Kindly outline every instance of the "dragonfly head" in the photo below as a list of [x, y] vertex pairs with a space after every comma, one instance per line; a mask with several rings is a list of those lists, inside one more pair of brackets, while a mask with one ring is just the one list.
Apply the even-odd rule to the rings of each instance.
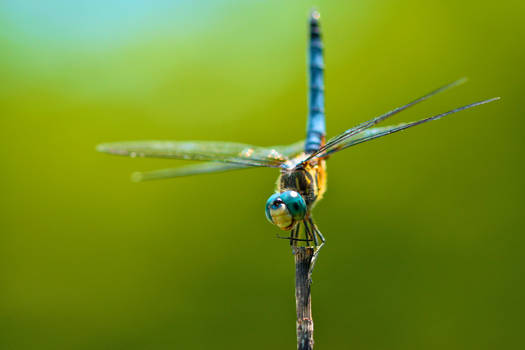
[[307, 211], [307, 206], [302, 196], [297, 191], [286, 191], [273, 194], [268, 200], [266, 204], [266, 216], [269, 221], [283, 230], [290, 230], [294, 228], [298, 222], [299, 222], [305, 218]]

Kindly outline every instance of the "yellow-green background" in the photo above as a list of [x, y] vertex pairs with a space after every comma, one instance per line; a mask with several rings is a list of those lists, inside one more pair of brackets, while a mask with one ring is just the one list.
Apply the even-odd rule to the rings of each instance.
[[93, 147], [100, 142], [141, 139], [192, 139], [236, 141], [264, 145], [291, 143], [304, 137], [306, 106], [305, 81], [306, 17], [313, 4], [321, 10], [326, 50], [327, 122], [330, 136], [464, 75], [470, 83], [396, 117], [395, 121], [411, 120], [485, 98], [501, 95], [503, 100], [339, 153], [329, 161], [329, 191], [314, 213], [327, 239], [314, 273], [313, 300], [317, 349], [515, 349], [524, 345], [524, 181], [525, 7], [522, 1], [191, 1], [30, 1], [2, 0], [0, 6], [0, 349], [294, 349], [295, 343], [293, 260], [287, 242], [275, 239], [276, 229], [264, 220], [264, 203], [275, 187], [276, 170], [260, 169], [139, 184], [129, 182], [131, 171], [175, 166], [185, 162], [118, 158], [96, 153]]

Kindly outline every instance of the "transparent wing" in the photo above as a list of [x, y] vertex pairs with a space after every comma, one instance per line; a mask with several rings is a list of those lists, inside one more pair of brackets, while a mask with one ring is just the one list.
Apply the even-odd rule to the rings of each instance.
[[[144, 172], [136, 172], [132, 174], [131, 179], [135, 182], [139, 182], [152, 180], [172, 178], [188, 176], [203, 174], [224, 172], [233, 170], [237, 170], [249, 168], [250, 166], [218, 162], [204, 162], [206, 163], [195, 164], [174, 168], [162, 169]], [[271, 149], [275, 149], [284, 156], [291, 158], [303, 152], [304, 148], [304, 140], [290, 145], [268, 147]]]
[[267, 148], [238, 143], [222, 142], [190, 141], [186, 142], [172, 141], [133, 141], [129, 142], [118, 142], [101, 144], [96, 147], [98, 151], [110, 154], [133, 157], [145, 157], [221, 162], [246, 166], [278, 167], [288, 159], [281, 151], [289, 153], [296, 150], [294, 147], [287, 146], [269, 147]]
[[333, 143], [330, 147], [324, 149], [324, 151], [318, 154], [317, 157], [324, 157], [344, 149], [358, 144], [364, 142], [390, 134], [421, 124], [431, 121], [439, 119], [451, 114], [470, 108], [498, 100], [500, 97], [495, 97], [490, 99], [470, 104], [465, 106], [459, 107], [441, 114], [433, 116], [413, 122], [400, 124], [395, 126], [391, 126], [368, 129], [361, 132], [348, 138], [343, 139], [337, 143]]
[[405, 105], [394, 109], [388, 112], [356, 126], [347, 130], [333, 138], [330, 139], [325, 145], [304, 160], [307, 161], [321, 154], [325, 154], [327, 150], [335, 145], [337, 145], [371, 127], [388, 118], [431, 97], [439, 93], [466, 82], [467, 78], [462, 78], [458, 80], [441, 87], [421, 97], [420, 97]]
[[174, 168], [163, 169], [145, 172], [134, 172], [131, 177], [132, 181], [137, 182], [161, 179], [173, 178], [203, 174], [224, 172], [232, 170], [251, 168], [249, 166], [216, 162], [206, 162], [204, 163], [195, 164]]
[[301, 140], [292, 144], [286, 145], [271, 146], [270, 148], [277, 150], [280, 153], [284, 156], [290, 159], [304, 152], [305, 144], [305, 140]]

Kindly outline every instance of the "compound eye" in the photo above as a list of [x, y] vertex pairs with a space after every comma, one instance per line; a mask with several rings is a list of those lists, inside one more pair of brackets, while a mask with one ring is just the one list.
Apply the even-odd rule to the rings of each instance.
[[305, 201], [299, 193], [295, 191], [284, 191], [286, 192], [277, 193], [271, 196], [266, 203], [266, 216], [269, 221], [284, 230], [290, 230], [300, 221], [306, 216], [307, 208]]

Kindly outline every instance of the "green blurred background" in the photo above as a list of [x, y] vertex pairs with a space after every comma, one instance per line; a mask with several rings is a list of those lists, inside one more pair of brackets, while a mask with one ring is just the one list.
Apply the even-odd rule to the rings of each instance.
[[350, 149], [329, 160], [329, 191], [314, 213], [327, 240], [314, 274], [313, 297], [316, 346], [320, 349], [477, 349], [517, 348], [524, 343], [524, 149], [525, 7], [522, 1], [296, 1], [28, 1], [6, 0], [0, 1], [0, 128], [2, 169], [0, 173], [0, 349], [294, 349], [295, 343], [294, 262], [287, 242], [275, 239], [276, 229], [265, 220], [263, 208], [278, 175], [275, 170], [261, 169], [138, 184], [128, 181], [132, 171], [176, 166], [185, 162], [112, 157], [94, 152], [99, 142], [142, 139], [221, 140], [267, 145], [291, 143], [304, 137], [306, 106], [306, 17], [313, 4], [321, 10], [326, 50], [327, 119], [330, 136], [465, 75], [470, 83], [395, 117], [395, 122], [412, 120], [485, 98], [502, 95], [501, 101]]

